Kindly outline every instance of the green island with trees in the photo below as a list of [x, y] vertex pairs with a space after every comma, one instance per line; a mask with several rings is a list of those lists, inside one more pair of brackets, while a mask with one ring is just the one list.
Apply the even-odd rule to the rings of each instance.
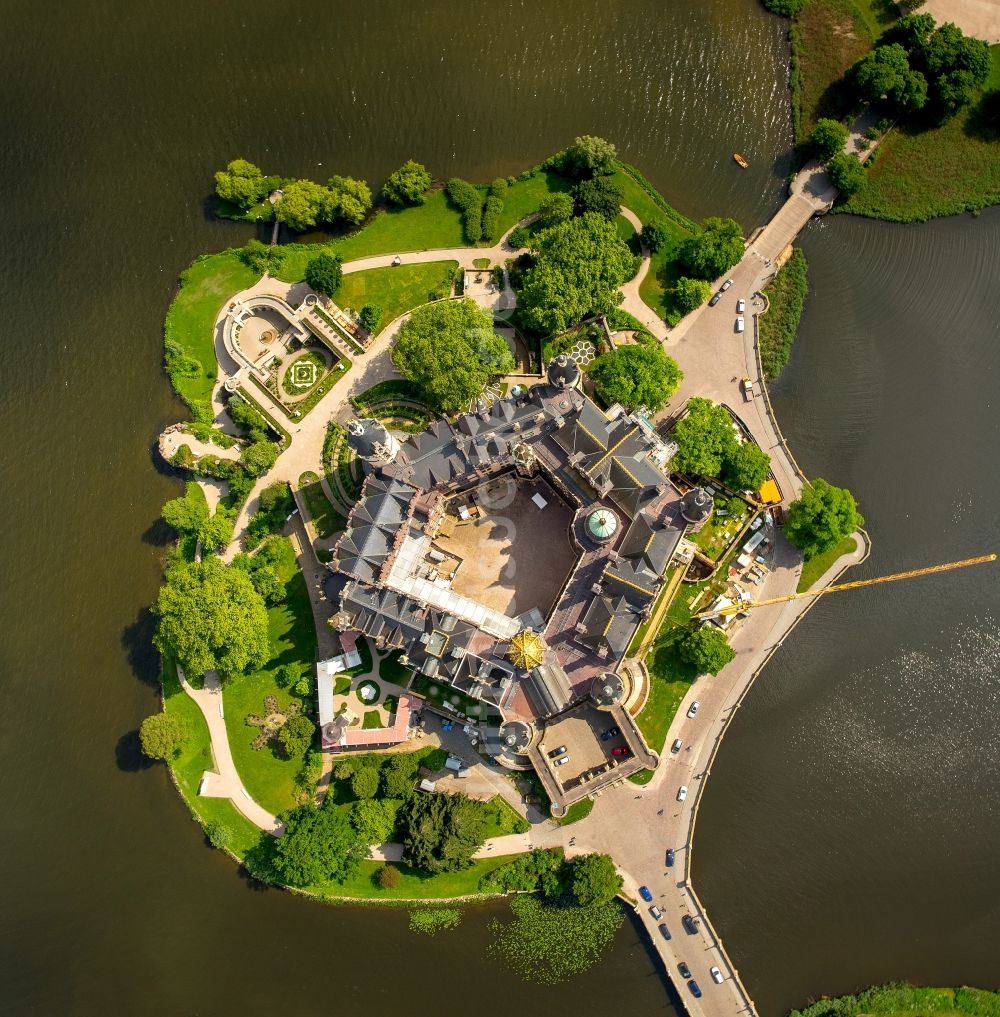
[[821, 999], [803, 1008], [790, 1011], [789, 1017], [998, 1017], [1000, 1013], [1000, 992], [970, 987], [948, 988], [920, 987], [902, 983], [895, 983], [871, 988], [857, 994]]

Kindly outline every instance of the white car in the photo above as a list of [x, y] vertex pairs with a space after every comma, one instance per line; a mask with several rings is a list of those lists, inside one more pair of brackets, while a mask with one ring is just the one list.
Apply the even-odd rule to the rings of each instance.
[[700, 705], [700, 701], [695, 701], [689, 708], [687, 712], [687, 718], [694, 718], [699, 710]]
[[686, 798], [688, 791], [687, 785], [681, 785], [677, 793], [677, 802], [683, 802]]
[[566, 755], [560, 758], [556, 759], [554, 765], [557, 766], [561, 766], [567, 764], [570, 760], [570, 756]]
[[746, 302], [744, 298], [740, 298], [737, 302], [736, 309], [737, 314], [743, 314], [745, 311]]
[[727, 291], [733, 284], [733, 280], [730, 278], [725, 281], [721, 287], [721, 291]]
[[736, 318], [735, 329], [736, 333], [743, 333], [745, 329], [745, 318], [741, 315]]
[[710, 973], [713, 981], [720, 985], [724, 980], [722, 973], [717, 966], [710, 967]]

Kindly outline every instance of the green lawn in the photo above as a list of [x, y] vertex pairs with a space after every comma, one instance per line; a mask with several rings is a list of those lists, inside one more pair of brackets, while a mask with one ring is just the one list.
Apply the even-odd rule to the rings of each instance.
[[319, 537], [326, 538], [344, 529], [347, 520], [332, 506], [324, 491], [318, 474], [308, 471], [300, 476], [298, 486], [303, 496]]
[[555, 193], [569, 191], [572, 185], [568, 179], [550, 171], [538, 170], [524, 180], [519, 179], [509, 187], [504, 200], [504, 207], [499, 219], [500, 234], [505, 233], [517, 223], [537, 210], [545, 199]]
[[588, 798], [574, 804], [568, 808], [565, 815], [558, 821], [561, 826], [567, 826], [585, 819], [592, 811], [595, 803], [593, 799]]
[[898, 1017], [998, 1017], [1000, 1013], [1000, 992], [969, 987], [953, 988], [927, 988], [901, 984], [891, 984], [870, 989], [856, 995], [822, 999], [800, 1010], [792, 1010], [788, 1017]]
[[180, 275], [181, 286], [168, 311], [165, 324], [165, 341], [176, 343], [201, 364], [202, 371], [194, 378], [172, 378], [177, 393], [188, 402], [210, 400], [216, 382], [217, 370], [214, 342], [214, 322], [227, 299], [237, 292], [250, 286], [257, 281], [258, 275], [241, 263], [235, 253], [228, 252], [200, 257]]
[[399, 660], [402, 651], [395, 651], [380, 661], [379, 666], [379, 675], [388, 682], [405, 687], [412, 673], [412, 667], [401, 664]]
[[488, 811], [487, 822], [486, 839], [518, 833], [523, 833], [530, 830], [530, 826], [501, 796], [497, 795], [484, 804]]
[[692, 681], [683, 679], [668, 680], [652, 676], [650, 692], [646, 704], [636, 719], [637, 724], [651, 750], [658, 753], [662, 752], [669, 727], [683, 699], [690, 687]]
[[312, 671], [316, 658], [316, 640], [312, 612], [305, 582], [290, 546], [286, 550], [286, 558], [279, 564], [279, 573], [286, 586], [286, 601], [268, 608], [270, 635], [274, 655], [263, 670], [231, 682], [223, 689], [226, 725], [234, 761], [250, 796], [264, 808], [277, 814], [294, 806], [293, 783], [302, 765], [304, 754], [287, 759], [280, 747], [273, 742], [257, 752], [251, 746], [259, 730], [246, 724], [246, 715], [263, 713], [265, 695], [276, 695], [280, 708], [285, 706], [294, 698], [276, 684], [275, 673], [282, 664], [296, 663], [304, 674]]
[[458, 262], [451, 261], [437, 261], [429, 263], [374, 269], [344, 275], [342, 284], [335, 297], [337, 304], [359, 310], [365, 304], [377, 304], [383, 308], [383, 323], [387, 324], [406, 311], [437, 297], [447, 295]]
[[644, 786], [650, 782], [655, 774], [655, 770], [644, 769], [629, 776], [628, 780], [637, 785]]
[[848, 536], [832, 549], [805, 562], [797, 587], [797, 592], [804, 592], [810, 589], [841, 555], [853, 553], [858, 547], [855, 538]]

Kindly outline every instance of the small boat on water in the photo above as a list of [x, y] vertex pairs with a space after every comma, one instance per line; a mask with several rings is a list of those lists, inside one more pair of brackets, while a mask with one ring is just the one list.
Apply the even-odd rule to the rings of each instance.
[[733, 158], [736, 163], [743, 169], [748, 169], [749, 165], [748, 161], [739, 153], [734, 153]]

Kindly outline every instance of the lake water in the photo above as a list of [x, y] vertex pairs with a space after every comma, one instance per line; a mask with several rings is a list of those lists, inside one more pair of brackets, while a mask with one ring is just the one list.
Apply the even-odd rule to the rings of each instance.
[[[317, 1013], [440, 1014], [473, 1004], [480, 1014], [608, 1013], [626, 1000], [636, 1014], [669, 1010], [661, 979], [638, 933], [627, 924], [602, 966], [555, 990], [522, 986], [487, 963], [488, 924], [504, 905], [469, 910], [460, 932], [429, 941], [408, 933], [405, 913], [322, 907], [276, 891], [254, 891], [225, 857], [207, 848], [161, 768], [139, 764], [134, 730], [157, 703], [149, 617], [165, 548], [158, 508], [181, 488], [150, 456], [157, 433], [182, 413], [160, 369], [162, 320], [180, 272], [197, 254], [244, 242], [251, 229], [212, 221], [208, 213], [212, 171], [240, 154], [274, 171], [322, 178], [338, 171], [379, 181], [408, 156], [425, 161], [437, 175], [484, 179], [522, 169], [585, 132], [607, 136], [687, 215], [734, 214], [747, 229], [767, 219], [780, 200], [790, 144], [783, 25], [748, 0], [481, 5], [374, 1], [303, 10], [249, 2], [64, 3], [52, 8], [6, 0], [2, 169], [5, 192], [3, 356], [0, 377], [4, 493], [0, 745], [5, 874], [0, 926], [3, 1014]], [[996, 940], [995, 809], [991, 633], [1000, 605], [987, 571], [833, 601], [812, 613], [749, 699], [723, 750], [702, 812], [697, 861], [699, 885], [764, 1012], [775, 1013], [806, 995], [901, 975], [938, 982], [986, 981], [980, 934]], [[775, 401], [802, 465], [857, 490], [877, 544], [871, 570], [978, 552], [996, 538], [996, 324], [985, 280], [997, 277], [998, 217], [989, 215], [905, 231], [834, 219], [806, 235], [813, 285], [803, 335]], [[745, 174], [730, 162], [735, 149], [752, 161]]]

